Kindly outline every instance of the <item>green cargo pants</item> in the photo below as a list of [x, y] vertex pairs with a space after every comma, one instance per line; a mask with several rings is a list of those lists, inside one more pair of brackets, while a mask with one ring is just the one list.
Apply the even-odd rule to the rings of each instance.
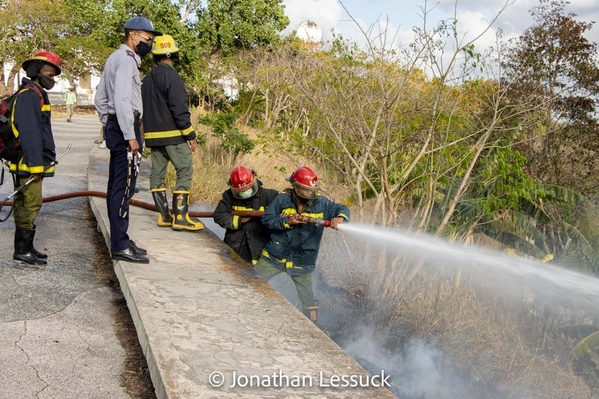
[[175, 191], [189, 191], [191, 186], [193, 171], [191, 150], [188, 143], [186, 142], [180, 144], [155, 147], [151, 147], [151, 154], [152, 168], [150, 178], [150, 189], [160, 188], [164, 187], [164, 180], [166, 176], [168, 163], [170, 161], [175, 169], [176, 175], [176, 180]]
[[[304, 274], [306, 275], [290, 276], [296, 288], [298, 296], [304, 308], [305, 307], [309, 307], [314, 305], [314, 297], [312, 281], [312, 274]], [[253, 267], [260, 276], [267, 281], [268, 281], [280, 273], [285, 273], [285, 271], [277, 268], [267, 261], [264, 257], [260, 257], [257, 262]]]
[[[13, 216], [16, 227], [27, 230], [32, 230], [37, 217], [42, 205], [42, 178], [31, 183], [14, 196], [14, 201]], [[18, 187], [25, 183], [30, 178], [26, 176], [19, 176], [17, 179], [17, 187]]]

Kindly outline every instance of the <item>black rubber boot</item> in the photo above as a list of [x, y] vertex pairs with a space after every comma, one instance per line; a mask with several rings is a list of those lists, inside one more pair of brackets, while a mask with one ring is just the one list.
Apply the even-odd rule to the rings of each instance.
[[304, 315], [310, 319], [313, 323], [317, 322], [318, 315], [319, 301], [315, 300], [313, 306], [305, 306], [303, 307], [303, 311]]
[[15, 231], [14, 248], [15, 250], [13, 255], [13, 259], [17, 260], [33, 265], [43, 265], [47, 264], [46, 260], [38, 258], [31, 250], [32, 245], [33, 237], [35, 230], [30, 230], [19, 228], [17, 227]]
[[166, 192], [166, 188], [159, 188], [150, 190], [152, 194], [154, 201], [156, 207], [158, 212], [158, 216], [157, 225], [160, 227], [171, 227], [173, 223], [173, 219], [171, 214], [169, 210], [169, 206], [167, 197]]
[[33, 228], [33, 233], [31, 239], [31, 251], [34, 255], [40, 259], [47, 259], [48, 257], [48, 255], [46, 253], [42, 252], [36, 250], [33, 243], [35, 235], [36, 229], [36, 225], [34, 225]]
[[195, 222], [190, 219], [188, 212], [189, 191], [173, 191], [173, 214], [174, 218], [172, 226], [173, 229], [178, 231], [183, 230], [195, 231], [204, 229], [203, 223], [199, 222]]

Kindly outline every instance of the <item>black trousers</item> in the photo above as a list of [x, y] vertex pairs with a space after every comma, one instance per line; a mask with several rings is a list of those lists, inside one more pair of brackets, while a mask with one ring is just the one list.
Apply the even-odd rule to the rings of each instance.
[[[106, 201], [110, 225], [111, 247], [111, 251], [118, 251], [127, 249], [130, 245], [130, 239], [128, 234], [129, 220], [129, 199], [133, 196], [137, 179], [135, 175], [129, 177], [129, 169], [126, 146], [129, 145], [125, 140], [116, 120], [108, 120], [105, 129], [106, 144], [110, 152], [109, 172], [107, 190], [107, 196]], [[136, 136], [141, 148], [141, 139], [139, 129], [136, 129]], [[125, 217], [120, 217], [119, 210], [123, 214], [127, 213]], [[127, 190], [128, 181], [130, 178], [129, 189]]]

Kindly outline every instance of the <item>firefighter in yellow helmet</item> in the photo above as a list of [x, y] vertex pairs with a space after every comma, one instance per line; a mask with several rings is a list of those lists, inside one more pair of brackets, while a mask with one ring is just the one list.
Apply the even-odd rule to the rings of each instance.
[[[144, 110], [143, 120], [145, 145], [151, 149], [152, 168], [150, 178], [150, 188], [158, 213], [157, 225], [161, 227], [170, 227], [174, 230], [185, 230], [194, 231], [204, 229], [203, 223], [190, 219], [188, 212], [190, 188], [193, 174], [192, 154], [196, 149], [196, 134], [191, 122], [187, 92], [183, 80], [174, 67], [179, 61], [179, 48], [171, 35], [163, 35], [154, 40], [152, 51], [154, 68], [144, 79], [142, 87], [142, 98]], [[170, 210], [164, 181], [169, 161], [176, 171], [176, 180], [173, 195], [172, 214]]]

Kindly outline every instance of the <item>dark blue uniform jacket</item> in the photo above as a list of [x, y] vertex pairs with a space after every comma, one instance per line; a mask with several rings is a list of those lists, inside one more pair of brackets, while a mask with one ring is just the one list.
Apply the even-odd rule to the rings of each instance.
[[[298, 210], [295, 199], [295, 190], [289, 195], [284, 193], [277, 196], [266, 210], [262, 218], [262, 223], [272, 230], [271, 236], [262, 254], [269, 262], [281, 270], [285, 270], [290, 275], [299, 275], [312, 273], [315, 268], [324, 227], [313, 224], [303, 224], [291, 226], [287, 223], [288, 219], [287, 215], [297, 214]], [[300, 215], [321, 219], [330, 220], [336, 217], [342, 217], [349, 221], [350, 213], [348, 207], [334, 202], [323, 196], [318, 196], [317, 199], [309, 201]]]
[[[45, 177], [54, 176], [55, 166], [48, 166], [56, 159], [55, 144], [51, 127], [51, 110], [47, 92], [36, 83], [27, 78], [23, 78], [20, 90], [13, 105], [13, 113], [11, 117], [13, 121], [13, 131], [20, 141], [20, 148], [22, 156], [19, 157], [18, 161], [10, 164], [10, 172], [23, 176], [27, 176], [31, 174], [41, 174]], [[38, 91], [32, 88], [32, 84], [37, 86]], [[41, 98], [37, 91], [42, 94]]]

